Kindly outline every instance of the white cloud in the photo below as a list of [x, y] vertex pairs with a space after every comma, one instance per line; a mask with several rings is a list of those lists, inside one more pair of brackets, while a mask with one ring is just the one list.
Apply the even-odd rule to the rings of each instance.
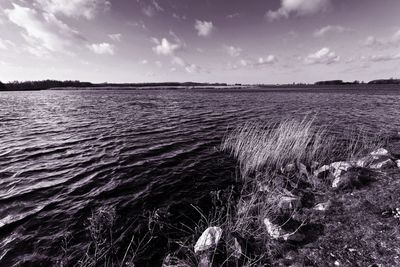
[[198, 31], [197, 32], [198, 36], [209, 36], [215, 28], [212, 22], [211, 22], [196, 20], [194, 28]]
[[177, 49], [178, 50], [180, 48], [180, 44], [176, 44], [169, 41], [167, 40], [169, 39], [164, 38], [163, 37], [161, 41], [157, 40], [159, 39], [153, 38], [153, 42], [157, 45], [156, 46], [152, 48], [155, 53], [159, 55], [170, 56], [168, 55], [173, 55]]
[[339, 61], [340, 59], [341, 58], [334, 53], [336, 52], [331, 51], [329, 48], [325, 47], [316, 52], [309, 55], [305, 58], [305, 63], [308, 64], [331, 64]]
[[225, 51], [232, 57], [236, 57], [240, 56], [243, 50], [239, 47], [229, 46], [224, 46]]
[[140, 64], [144, 65], [148, 64], [148, 60], [144, 59], [140, 61]]
[[239, 13], [234, 13], [227, 15], [226, 18], [231, 19], [240, 18], [241, 16], [241, 14]]
[[381, 48], [381, 49], [385, 48], [396, 47], [400, 46], [400, 30], [399, 30], [389, 37], [380, 39], [379, 39], [374, 36], [368, 36], [364, 42], [363, 44], [368, 47], [375, 48]]
[[25, 30], [25, 33], [20, 34], [31, 47], [27, 49], [30, 53], [35, 50], [41, 50], [44, 54], [46, 50], [54, 52], [67, 52], [66, 47], [72, 45], [71, 41], [81, 41], [85, 39], [77, 31], [72, 29], [66, 24], [59, 20], [52, 14], [44, 12], [45, 13], [39, 13], [35, 10], [27, 7], [23, 7], [13, 3], [13, 9], [5, 9], [5, 13], [10, 21]]
[[326, 11], [330, 4], [330, 0], [281, 0], [281, 6], [278, 10], [274, 11], [270, 10], [266, 13], [266, 17], [271, 21], [283, 18], [288, 18], [292, 14], [299, 16], [304, 16], [316, 14], [316, 13]]
[[265, 58], [261, 57], [257, 60], [256, 65], [264, 65], [273, 64], [277, 62], [277, 59], [275, 55], [269, 55]]
[[389, 55], [373, 55], [366, 58], [369, 61], [376, 62], [380, 62], [396, 60], [400, 60], [400, 52], [399, 54]]
[[237, 63], [233, 64], [229, 63], [228, 65], [228, 69], [235, 70], [235, 69], [244, 68], [258, 68], [266, 65], [270, 65], [274, 64], [278, 61], [276, 56], [271, 54], [266, 57], [260, 57], [257, 59], [252, 58], [248, 58], [244, 59], [245, 58], [240, 59]]
[[315, 31], [313, 34], [314, 37], [323, 37], [326, 35], [330, 35], [336, 33], [342, 33], [354, 31], [352, 29], [338, 25], [329, 25], [324, 27], [323, 27]]
[[185, 66], [185, 68], [186, 72], [191, 73], [196, 73], [200, 72], [200, 68], [195, 64], [189, 64]]
[[182, 20], [186, 20], [187, 18], [187, 16], [185, 15], [180, 15], [176, 13], [173, 13], [172, 16], [174, 19]]
[[88, 48], [93, 52], [97, 54], [105, 55], [106, 54], [110, 55], [114, 55], [115, 51], [114, 50], [114, 45], [108, 43], [102, 42], [104, 43], [92, 44], [88, 45]]
[[156, 0], [153, 0], [152, 3], [156, 10], [160, 12], [163, 12], [164, 11], [164, 7], [163, 9]]
[[122, 34], [118, 33], [114, 34], [109, 34], [108, 36], [111, 40], [120, 42], [122, 38]]
[[154, 7], [152, 6], [146, 6], [142, 8], [142, 13], [147, 16], [149, 17], [153, 17], [155, 15], [156, 11]]
[[8, 40], [4, 40], [0, 39], [0, 50], [5, 50], [9, 49], [13, 47], [15, 47], [15, 45], [12, 41]]
[[109, 9], [112, 3], [108, 0], [36, 0], [37, 3], [47, 12], [54, 14], [62, 14], [69, 17], [83, 17], [87, 19], [93, 19], [99, 11], [105, 11]]
[[182, 58], [178, 57], [175, 56], [172, 60], [171, 63], [175, 65], [177, 65], [183, 67], [187, 64], [186, 63]]

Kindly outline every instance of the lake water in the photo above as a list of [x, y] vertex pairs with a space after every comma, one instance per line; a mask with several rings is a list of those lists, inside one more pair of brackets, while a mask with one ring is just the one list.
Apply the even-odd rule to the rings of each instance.
[[54, 263], [60, 255], [61, 242], [67, 234], [72, 236], [72, 247], [79, 251], [84, 234], [87, 219], [93, 211], [101, 207], [114, 208], [118, 218], [116, 228], [136, 230], [137, 218], [149, 211], [173, 205], [198, 204], [210, 191], [224, 188], [234, 180], [236, 173], [235, 163], [217, 149], [228, 128], [249, 120], [277, 120], [290, 117], [302, 118], [306, 115], [316, 115], [316, 124], [329, 125], [336, 134], [355, 127], [369, 133], [400, 131], [400, 88], [382, 87], [359, 89], [266, 90], [237, 90], [229, 89], [207, 90], [168, 90], [62, 91], [0, 92], [0, 266], [40, 265], [46, 266]]

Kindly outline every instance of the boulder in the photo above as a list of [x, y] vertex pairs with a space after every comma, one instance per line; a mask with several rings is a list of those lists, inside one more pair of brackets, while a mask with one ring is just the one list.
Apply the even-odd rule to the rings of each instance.
[[220, 239], [222, 235], [222, 229], [219, 227], [210, 227], [205, 230], [197, 241], [194, 247], [194, 252], [197, 253], [201, 252], [206, 251], [217, 246]]
[[372, 156], [377, 156], [379, 157], [384, 156], [390, 156], [390, 155], [389, 151], [383, 148], [378, 148], [380, 149], [375, 150], [369, 154]]
[[265, 218], [263, 222], [266, 227], [266, 228], [268, 235], [274, 239], [278, 239], [284, 235], [285, 235], [284, 231], [281, 228], [281, 227], [273, 223], [270, 219], [266, 218]]
[[395, 162], [398, 168], [400, 168], [400, 160], [396, 160]]
[[383, 169], [390, 168], [396, 166], [395, 162], [394, 162], [389, 158], [383, 158], [383, 159], [375, 161], [369, 167], [369, 168], [374, 169]]
[[351, 163], [343, 161], [340, 162], [335, 162], [330, 164], [330, 167], [334, 170], [333, 175], [336, 179], [337, 178], [343, 173], [347, 171], [354, 166]]

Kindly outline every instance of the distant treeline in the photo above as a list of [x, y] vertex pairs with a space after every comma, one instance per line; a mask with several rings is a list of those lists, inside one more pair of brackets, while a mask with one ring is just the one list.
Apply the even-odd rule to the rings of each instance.
[[[317, 85], [342, 85], [361, 84], [365, 84], [364, 80], [363, 82], [362, 80], [361, 82], [357, 80], [352, 82], [345, 82], [342, 80], [329, 80], [327, 81], [319, 81], [314, 84]], [[400, 84], [400, 79], [396, 79], [390, 78], [392, 79], [385, 79], [373, 80], [367, 83], [370, 84]]]
[[76, 88], [105, 87], [166, 87], [189, 86], [226, 86], [226, 83], [198, 83], [192, 82], [180, 83], [176, 82], [162, 83], [99, 83], [95, 83], [76, 81], [68, 81], [46, 80], [41, 81], [27, 81], [21, 82], [17, 81], [6, 83], [2, 83], [0, 80], [0, 90], [8, 90], [12, 91], [25, 90], [44, 90], [54, 88], [65, 88], [72, 87]]

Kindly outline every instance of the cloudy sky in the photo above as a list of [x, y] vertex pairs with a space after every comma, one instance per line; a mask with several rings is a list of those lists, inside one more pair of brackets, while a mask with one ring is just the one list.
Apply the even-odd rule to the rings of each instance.
[[13, 80], [68, 79], [98, 82], [142, 82], [177, 81], [267, 83], [313, 82], [317, 80], [337, 79], [350, 80], [368, 80], [379, 78], [400, 77], [400, 0], [394, 0], [0, 0], [0, 80], [4, 82]]

